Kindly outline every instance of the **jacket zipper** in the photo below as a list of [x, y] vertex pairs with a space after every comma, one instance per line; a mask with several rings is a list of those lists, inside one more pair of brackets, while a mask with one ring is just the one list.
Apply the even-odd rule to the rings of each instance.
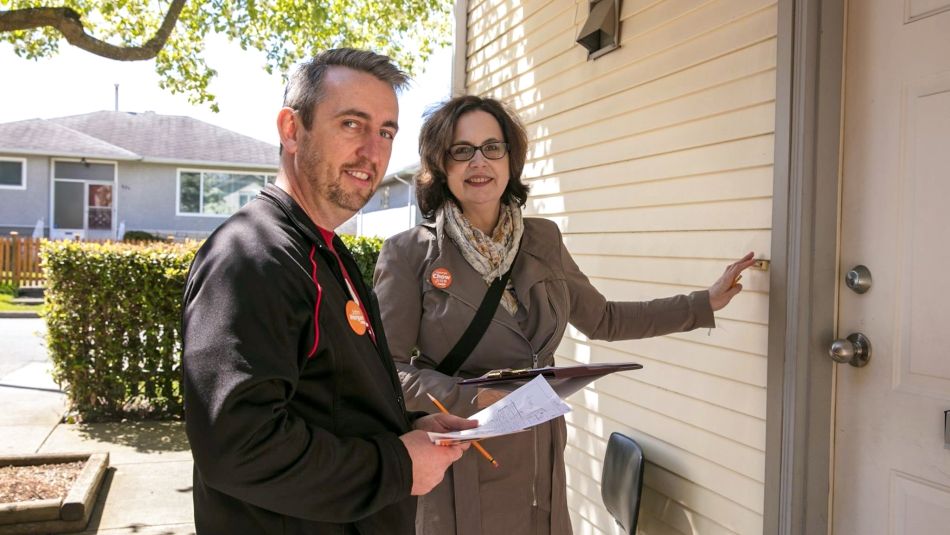
[[[531, 488], [532, 500], [532, 507], [536, 508], [538, 504], [537, 495], [538, 454], [538, 438], [537, 429], [532, 428], [533, 444], [533, 467]], [[519, 335], [526, 343], [531, 351], [533, 368], [537, 368], [539, 363], [538, 359], [539, 357], [538, 353], [534, 352], [530, 342], [523, 333], [502, 322], [497, 321], [493, 318], [491, 322], [500, 324]], [[477, 310], [473, 305], [460, 297], [450, 292], [445, 292], [450, 296], [465, 304], [471, 308]], [[555, 320], [558, 318], [556, 307], [552, 307], [555, 308]]]

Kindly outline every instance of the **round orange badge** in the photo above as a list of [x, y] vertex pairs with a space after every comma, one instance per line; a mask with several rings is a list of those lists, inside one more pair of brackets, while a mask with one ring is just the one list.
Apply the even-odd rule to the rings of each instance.
[[368, 324], [360, 307], [355, 301], [349, 300], [346, 304], [346, 317], [351, 328], [357, 335], [363, 335], [367, 330]]
[[433, 286], [440, 289], [444, 289], [448, 287], [452, 284], [452, 275], [446, 268], [437, 268], [431, 273], [430, 280]]

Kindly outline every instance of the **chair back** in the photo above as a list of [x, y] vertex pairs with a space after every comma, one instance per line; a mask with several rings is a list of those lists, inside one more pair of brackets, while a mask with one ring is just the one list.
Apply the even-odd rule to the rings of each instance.
[[602, 499], [608, 511], [625, 533], [634, 534], [636, 530], [643, 480], [644, 460], [643, 451], [633, 439], [620, 433], [615, 432], [610, 435], [604, 461], [601, 485]]

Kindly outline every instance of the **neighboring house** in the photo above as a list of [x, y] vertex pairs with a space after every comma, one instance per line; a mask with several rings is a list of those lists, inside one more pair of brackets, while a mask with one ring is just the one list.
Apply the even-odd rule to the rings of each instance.
[[419, 170], [419, 164], [413, 164], [399, 171], [385, 176], [371, 199], [357, 214], [337, 229], [337, 233], [345, 233], [361, 236], [376, 236], [384, 239], [415, 226], [422, 219], [415, 197], [415, 176]]
[[[640, 534], [819, 534], [946, 533], [950, 518], [950, 371], [945, 306], [950, 300], [945, 229], [950, 227], [950, 53], [950, 1], [656, 0], [458, 0], [454, 91], [494, 96], [511, 104], [525, 121], [532, 143], [524, 173], [532, 188], [526, 212], [557, 221], [578, 264], [610, 299], [641, 300], [704, 288], [720, 275], [725, 264], [751, 250], [771, 263], [744, 275], [742, 295], [717, 315], [717, 328], [638, 341], [594, 342], [570, 328], [557, 353], [559, 364], [632, 361], [644, 364], [643, 370], [608, 376], [570, 399], [567, 481], [575, 534], [614, 533], [613, 522], [601, 503], [599, 483], [606, 440], [613, 430], [630, 435], [642, 443], [648, 460], [640, 519]], [[860, 330], [874, 345], [869, 364], [862, 368], [832, 362], [828, 350], [848, 362], [857, 344], [842, 339]], [[845, 285], [845, 274], [859, 263], [868, 266], [874, 286], [862, 295]]]
[[36, 119], [0, 124], [0, 234], [15, 230], [27, 236], [42, 228], [42, 234], [53, 238], [80, 237], [87, 239], [116, 238], [121, 231], [140, 230], [164, 236], [199, 237], [207, 235], [277, 175], [278, 147], [189, 117], [141, 113], [102, 111], [87, 114], [49, 119]]

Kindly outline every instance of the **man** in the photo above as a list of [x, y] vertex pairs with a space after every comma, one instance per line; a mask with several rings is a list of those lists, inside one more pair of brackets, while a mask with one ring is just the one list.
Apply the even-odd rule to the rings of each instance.
[[423, 430], [442, 431], [474, 427], [476, 422], [441, 414], [427, 416], [407, 413], [381, 323], [374, 294], [364, 286], [353, 258], [333, 231], [366, 203], [383, 177], [398, 127], [396, 90], [405, 86], [408, 78], [384, 56], [347, 48], [322, 52], [292, 74], [277, 121], [281, 144], [281, 163], [276, 182], [219, 227], [197, 253], [186, 284], [183, 314], [183, 360], [186, 427], [195, 462], [194, 485], [195, 522], [199, 534], [365, 534], [414, 532], [415, 496], [429, 492], [466, 447], [441, 447], [431, 444]]

